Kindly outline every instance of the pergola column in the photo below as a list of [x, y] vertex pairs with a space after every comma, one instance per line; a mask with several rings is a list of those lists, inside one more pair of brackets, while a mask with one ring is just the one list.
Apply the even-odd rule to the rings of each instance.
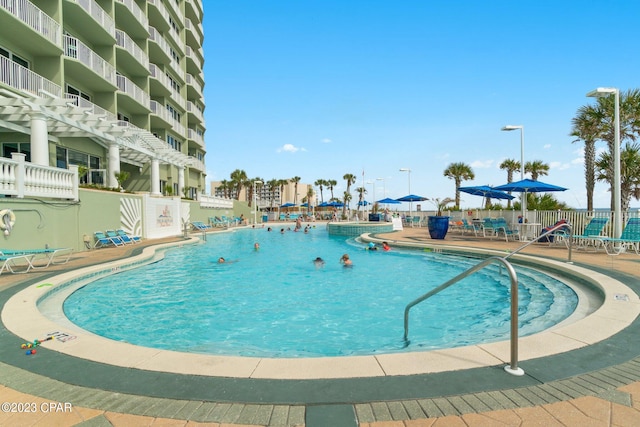
[[114, 143], [110, 143], [108, 147], [108, 156], [107, 175], [108, 173], [107, 182], [107, 186], [111, 188], [118, 188], [118, 182], [114, 174], [120, 173], [120, 155], [119, 148], [118, 144]]
[[160, 181], [159, 160], [156, 158], [151, 158], [151, 195], [159, 196], [163, 194], [160, 191]]
[[38, 165], [45, 166], [49, 166], [49, 158], [48, 135], [47, 121], [44, 115], [37, 113], [30, 114], [31, 122], [31, 133], [30, 137], [31, 151], [31, 162]]
[[181, 197], [185, 194], [183, 194], [185, 183], [185, 167], [183, 166], [178, 166], [178, 192], [179, 194], [177, 196]]

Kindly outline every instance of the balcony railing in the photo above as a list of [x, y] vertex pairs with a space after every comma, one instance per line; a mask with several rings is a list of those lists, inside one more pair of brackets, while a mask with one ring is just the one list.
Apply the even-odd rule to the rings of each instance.
[[159, 12], [166, 22], [167, 26], [170, 26], [169, 14], [161, 0], [148, 0], [149, 4], [154, 6]]
[[186, 83], [194, 87], [201, 96], [203, 92], [203, 88], [200, 82], [192, 75], [188, 73], [186, 75]]
[[186, 57], [187, 57], [193, 60], [197, 68], [197, 69], [202, 70], [202, 63], [200, 59], [196, 54], [196, 51], [189, 46], [186, 46]]
[[182, 109], [186, 109], [186, 101], [176, 89], [172, 87], [170, 87], [171, 93], [171, 99], [177, 103]]
[[104, 9], [101, 8], [95, 0], [70, 0], [79, 4], [86, 12], [92, 16], [95, 21], [106, 31], [115, 38], [115, 25], [113, 20]]
[[77, 166], [72, 165], [69, 170], [54, 167], [38, 165], [25, 161], [25, 154], [19, 153], [12, 153], [12, 159], [0, 157], [0, 194], [17, 198], [34, 197], [41, 197], [61, 199], [78, 200], [78, 173]]
[[204, 138], [199, 134], [198, 134], [196, 130], [188, 128], [190, 129], [186, 130], [188, 131], [187, 138], [191, 140], [196, 141], [200, 146], [204, 147]]
[[57, 46], [61, 46], [61, 28], [59, 23], [49, 16], [28, 0], [0, 0], [0, 6], [8, 11], [17, 18], [52, 42]]
[[171, 84], [166, 74], [160, 68], [160, 67], [155, 64], [150, 64], [149, 66], [150, 76], [155, 79], [159, 81], [167, 90], [167, 91], [171, 91]]
[[199, 45], [202, 45], [203, 39], [203, 28], [201, 25], [197, 25], [193, 24], [191, 20], [187, 18], [185, 20], [185, 28], [190, 31], [195, 33], [197, 41], [198, 41]]
[[63, 45], [65, 56], [78, 60], [97, 74], [115, 86], [116, 81], [115, 77], [116, 73], [115, 67], [110, 64], [79, 40], [73, 37], [65, 35], [63, 41]]
[[172, 125], [173, 131], [178, 134], [179, 134], [180, 137], [184, 138], [186, 134], [185, 129], [185, 127], [178, 121], [172, 118], [169, 120]]
[[149, 61], [148, 57], [145, 53], [131, 38], [128, 34], [120, 30], [116, 30], [116, 41], [117, 45], [123, 48], [129, 52], [138, 62], [146, 68], [149, 68]]
[[148, 94], [142, 89], [136, 85], [127, 78], [121, 75], [117, 75], [117, 86], [120, 91], [125, 93], [134, 99], [140, 104], [148, 108], [150, 104], [150, 99]]
[[202, 194], [198, 194], [197, 199], [200, 203], [201, 207], [206, 208], [210, 208], [233, 209], [233, 199], [230, 199]]
[[186, 107], [187, 111], [193, 114], [202, 122], [204, 121], [203, 113], [199, 110], [195, 104], [190, 101], [187, 101]]
[[58, 97], [62, 97], [62, 90], [60, 86], [52, 82], [24, 67], [0, 55], [0, 82], [8, 85], [11, 87], [21, 91], [30, 93], [36, 96], [41, 96], [43, 91]]
[[130, 11], [137, 21], [139, 21], [144, 28], [148, 28], [148, 18], [139, 6], [132, 0], [116, 0], [126, 6]]
[[118, 116], [104, 109], [77, 95], [66, 93], [65, 98], [72, 104], [78, 107], [88, 110], [92, 114], [103, 117], [107, 120], [112, 121], [116, 121]]
[[153, 114], [161, 118], [166, 122], [169, 123], [173, 123], [173, 118], [170, 118], [169, 113], [165, 107], [160, 103], [156, 101], [152, 100], [151, 102], [150, 100], [150, 107], [152, 114]]

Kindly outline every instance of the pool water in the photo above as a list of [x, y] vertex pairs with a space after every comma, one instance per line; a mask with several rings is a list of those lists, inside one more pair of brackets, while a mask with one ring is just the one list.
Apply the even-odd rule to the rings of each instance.
[[[278, 225], [270, 232], [264, 228], [209, 235], [206, 243], [167, 251], [165, 259], [152, 264], [95, 281], [71, 294], [64, 303], [64, 313], [72, 322], [89, 331], [111, 339], [149, 347], [199, 353], [267, 357], [302, 357], [358, 355], [445, 348], [508, 339], [510, 322], [510, 280], [504, 269], [497, 265], [477, 273], [411, 309], [410, 344], [406, 349], [402, 340], [404, 307], [411, 301], [477, 263], [478, 259], [414, 250], [370, 251], [353, 239], [328, 235], [324, 227], [319, 226], [306, 233], [286, 230], [282, 234]], [[519, 283], [520, 336], [528, 335], [553, 326], [571, 314], [577, 305], [577, 298], [572, 289], [557, 280], [530, 269], [517, 267]], [[353, 267], [344, 267], [339, 261], [344, 252], [353, 260]], [[319, 268], [312, 262], [317, 256], [325, 259], [325, 265]], [[219, 264], [216, 260], [221, 256], [230, 262]]]

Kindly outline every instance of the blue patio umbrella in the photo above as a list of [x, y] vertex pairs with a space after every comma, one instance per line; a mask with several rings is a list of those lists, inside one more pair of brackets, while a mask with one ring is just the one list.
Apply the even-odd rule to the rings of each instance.
[[498, 186], [492, 188], [495, 190], [510, 192], [532, 193], [537, 192], [545, 192], [564, 191], [568, 189], [566, 188], [542, 182], [529, 179], [525, 179], [523, 180]]
[[384, 199], [378, 200], [377, 203], [382, 204], [399, 204], [402, 202], [395, 200], [397, 199], [385, 198]]
[[428, 200], [428, 198], [412, 194], [405, 196], [397, 199], [395, 200], [402, 202], [407, 202], [424, 201]]
[[358, 202], [358, 206], [367, 206], [371, 204], [371, 203], [365, 200]]
[[468, 194], [481, 196], [486, 198], [501, 199], [505, 199], [510, 200], [515, 198], [515, 197], [503, 191], [497, 190], [489, 186], [471, 186], [467, 187], [460, 187], [459, 190]]
[[279, 207], [284, 208], [295, 207], [297, 205], [293, 203], [286, 203], [282, 205]]

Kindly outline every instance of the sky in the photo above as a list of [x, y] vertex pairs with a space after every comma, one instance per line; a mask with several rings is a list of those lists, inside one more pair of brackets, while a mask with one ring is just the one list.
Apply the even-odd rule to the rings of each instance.
[[[582, 143], [569, 136], [571, 121], [579, 107], [596, 102], [585, 94], [598, 87], [615, 87], [623, 91], [640, 87], [640, 2], [633, 0], [605, 1], [536, 1], [314, 0], [205, 0], [204, 5], [205, 102], [207, 182], [229, 179], [232, 170], [243, 169], [249, 178], [284, 179], [300, 176], [301, 182], [311, 184], [320, 178], [337, 180], [336, 196], [346, 189], [344, 174], [357, 175], [356, 187], [366, 187], [366, 199], [398, 198], [411, 193], [430, 198], [455, 197], [455, 182], [442, 174], [451, 163], [462, 162], [472, 167], [476, 179], [462, 182], [462, 186], [506, 184], [508, 173], [498, 167], [506, 159], [540, 160], [550, 166], [548, 175], [538, 180], [569, 188], [553, 196], [574, 208], [587, 208]], [[595, 188], [594, 207], [610, 207], [609, 184], [600, 181]], [[482, 198], [462, 193], [461, 208], [474, 208], [482, 205]], [[522, 125], [525, 133], [522, 151], [520, 131], [500, 131], [504, 125]], [[604, 150], [605, 143], [598, 143], [597, 150]], [[520, 171], [514, 173], [514, 180], [520, 180]]]

